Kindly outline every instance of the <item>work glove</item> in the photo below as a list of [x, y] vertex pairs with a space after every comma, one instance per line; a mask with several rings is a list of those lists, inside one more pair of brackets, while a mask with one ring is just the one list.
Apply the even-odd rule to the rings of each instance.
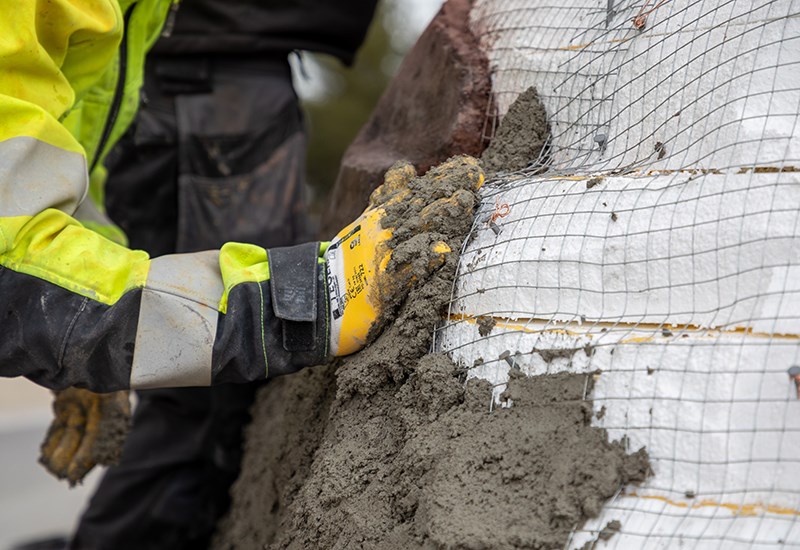
[[66, 479], [72, 487], [81, 481], [97, 464], [108, 465], [118, 462], [130, 423], [131, 410], [128, 391], [121, 391], [105, 394], [99, 394], [77, 388], [70, 388], [55, 392], [53, 404], [54, 418], [40, 448], [39, 462], [51, 473], [60, 479]]
[[328, 287], [330, 314], [330, 352], [337, 356], [348, 355], [365, 347], [371, 335], [381, 324], [386, 312], [399, 306], [417, 281], [424, 279], [445, 263], [452, 250], [447, 241], [453, 228], [462, 238], [469, 225], [476, 202], [474, 194], [485, 180], [477, 159], [462, 156], [453, 158], [429, 171], [425, 176], [418, 178], [413, 166], [405, 162], [397, 163], [387, 171], [383, 184], [372, 193], [368, 207], [356, 220], [341, 231], [325, 250], [324, 256], [328, 269]]

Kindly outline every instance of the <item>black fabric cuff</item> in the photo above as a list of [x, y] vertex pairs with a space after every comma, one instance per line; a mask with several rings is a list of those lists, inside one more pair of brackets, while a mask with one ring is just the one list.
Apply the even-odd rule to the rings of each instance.
[[82, 387], [97, 392], [109, 392], [128, 388], [141, 300], [141, 288], [125, 293], [113, 307], [82, 296], [39, 278], [0, 267], [0, 329], [3, 335], [0, 339], [0, 376], [7, 377], [23, 376], [40, 385], [52, 389], [62, 389], [72, 386]]
[[[315, 264], [313, 282], [307, 283], [316, 289], [313, 293], [315, 304], [315, 322], [291, 321], [277, 317], [272, 289], [272, 281], [239, 284], [232, 289], [228, 297], [227, 314], [220, 314], [213, 352], [212, 385], [223, 383], [239, 383], [269, 378], [298, 371], [305, 367], [321, 364], [327, 361], [329, 357], [326, 269], [324, 264]], [[285, 335], [297, 328], [297, 324], [303, 324], [302, 331], [308, 331], [312, 327], [308, 337], [308, 349], [291, 351], [284, 344], [288, 340], [290, 349], [296, 334]], [[278, 311], [283, 311], [279, 304]]]

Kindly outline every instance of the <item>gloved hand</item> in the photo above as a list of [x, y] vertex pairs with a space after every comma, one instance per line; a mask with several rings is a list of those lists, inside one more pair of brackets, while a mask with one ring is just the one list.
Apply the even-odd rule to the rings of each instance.
[[131, 411], [128, 391], [122, 391], [106, 394], [97, 394], [80, 388], [70, 388], [56, 392], [53, 404], [54, 418], [40, 448], [39, 462], [51, 473], [60, 479], [67, 479], [71, 487], [81, 481], [96, 464], [109, 465], [118, 462], [126, 434], [129, 428]]
[[378, 322], [385, 308], [399, 304], [416, 281], [442, 266], [452, 251], [446, 240], [448, 236], [443, 228], [470, 223], [475, 204], [474, 192], [483, 184], [484, 176], [476, 159], [464, 156], [454, 158], [434, 168], [421, 178], [417, 178], [414, 167], [407, 163], [396, 163], [386, 174], [384, 183], [371, 194], [368, 208], [352, 223], [342, 230], [330, 244], [323, 255], [327, 263], [331, 328], [330, 343], [332, 354], [338, 356], [348, 355], [365, 347], [370, 332]]

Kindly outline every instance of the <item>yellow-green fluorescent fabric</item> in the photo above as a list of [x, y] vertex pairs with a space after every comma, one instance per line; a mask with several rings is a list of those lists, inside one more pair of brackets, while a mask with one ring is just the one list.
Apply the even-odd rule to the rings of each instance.
[[158, 37], [172, 4], [167, 0], [12, 0], [5, 2], [0, 24], [0, 332], [0, 376], [24, 376], [52, 388], [76, 385], [104, 392], [129, 387], [189, 386], [266, 377], [268, 370], [290, 371], [296, 359], [269, 345], [270, 315], [267, 250], [250, 244], [229, 244], [218, 250], [150, 259], [146, 253], [125, 248], [123, 235], [108, 223], [97, 204], [102, 204], [102, 158], [134, 119], [141, 85], [145, 53]]

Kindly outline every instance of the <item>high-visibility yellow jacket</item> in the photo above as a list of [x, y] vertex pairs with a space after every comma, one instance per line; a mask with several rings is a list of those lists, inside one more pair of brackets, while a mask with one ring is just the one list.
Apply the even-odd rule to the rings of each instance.
[[[305, 299], [315, 316], [289, 320], [280, 315], [281, 285], [270, 284], [269, 253], [257, 245], [230, 243], [218, 250], [153, 258], [117, 243], [121, 238], [94, 204], [102, 204], [103, 157], [131, 123], [138, 103], [145, 53], [159, 35], [171, 8], [171, 0], [5, 0], [0, 21], [0, 354], [0, 376], [24, 376], [53, 389], [75, 385], [104, 392], [129, 387], [187, 386], [256, 379], [293, 370], [327, 356], [327, 314], [316, 323], [317, 304], [325, 311], [324, 265], [317, 265], [318, 246], [301, 279], [310, 281]], [[280, 337], [284, 323], [300, 323], [300, 340], [287, 343]]]

